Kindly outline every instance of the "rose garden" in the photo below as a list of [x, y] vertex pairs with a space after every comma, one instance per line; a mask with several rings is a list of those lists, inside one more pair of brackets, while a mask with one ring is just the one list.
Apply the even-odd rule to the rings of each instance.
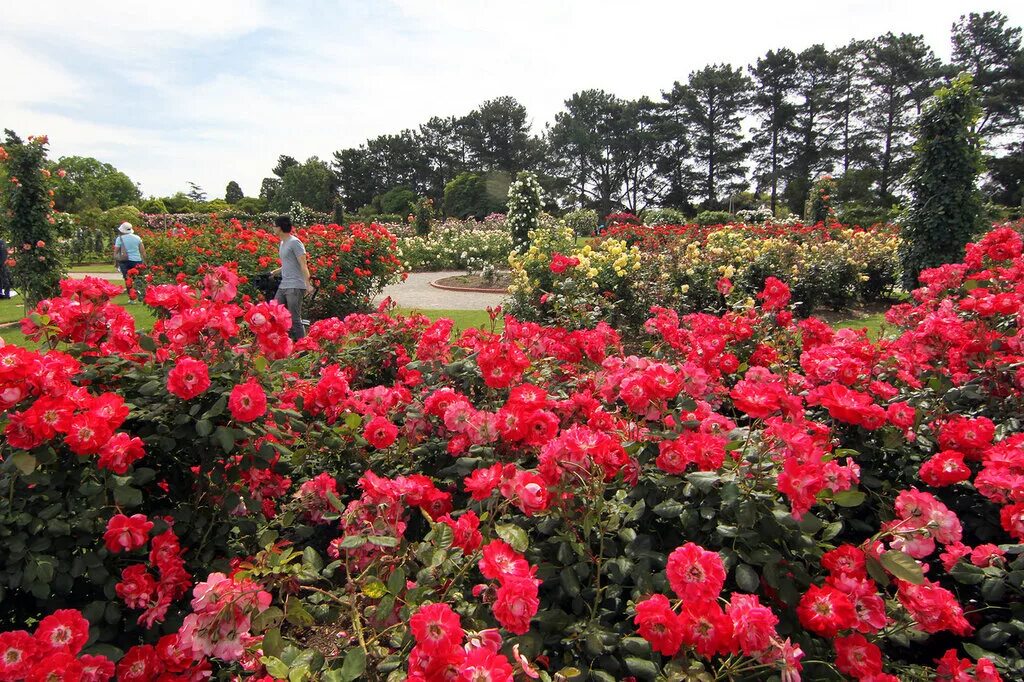
[[[1024, 678], [1024, 334], [1024, 220], [985, 220], [975, 182], [980, 166], [973, 86], [962, 76], [939, 90], [922, 109], [905, 210], [897, 219], [861, 224], [837, 221], [831, 176], [819, 176], [800, 218], [714, 216], [698, 221], [644, 220], [623, 212], [582, 230], [583, 210], [558, 217], [546, 211], [536, 176], [522, 171], [509, 186], [507, 211], [479, 220], [435, 217], [423, 201], [407, 222], [333, 221], [326, 215], [295, 215], [316, 290], [307, 300], [309, 336], [293, 343], [288, 313], [259, 282], [277, 264], [277, 244], [264, 217], [145, 215], [138, 227], [149, 257], [128, 276], [135, 305], [126, 308], [122, 283], [88, 273], [67, 277], [72, 239], [66, 214], [54, 211], [46, 138], [8, 135], [0, 150], [3, 222], [23, 317], [0, 348], [0, 680], [411, 680], [865, 680], [1011, 680]], [[467, 325], [398, 308], [380, 292], [415, 270], [506, 272], [507, 294]], [[850, 309], [876, 313], [873, 327], [839, 322]]]

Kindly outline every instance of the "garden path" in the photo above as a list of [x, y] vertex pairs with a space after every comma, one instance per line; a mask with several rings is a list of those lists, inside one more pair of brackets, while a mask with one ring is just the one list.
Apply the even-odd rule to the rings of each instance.
[[465, 271], [441, 271], [439, 272], [411, 272], [405, 282], [387, 286], [374, 302], [379, 302], [389, 295], [400, 307], [423, 310], [436, 309], [461, 310], [481, 310], [502, 304], [505, 295], [500, 293], [465, 292], [442, 290], [430, 286], [430, 282], [448, 277], [465, 274]]

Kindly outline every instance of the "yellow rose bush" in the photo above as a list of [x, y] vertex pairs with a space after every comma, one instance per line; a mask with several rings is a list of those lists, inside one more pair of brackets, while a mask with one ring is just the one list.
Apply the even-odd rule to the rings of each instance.
[[530, 246], [524, 254], [510, 254], [509, 263], [512, 274], [510, 311], [520, 319], [534, 321], [555, 321], [570, 328], [590, 328], [602, 320], [613, 324], [644, 316], [649, 306], [645, 298], [636, 296], [636, 280], [642, 268], [640, 249], [621, 240], [605, 239], [593, 245], [577, 246], [573, 229], [562, 223], [530, 231]]

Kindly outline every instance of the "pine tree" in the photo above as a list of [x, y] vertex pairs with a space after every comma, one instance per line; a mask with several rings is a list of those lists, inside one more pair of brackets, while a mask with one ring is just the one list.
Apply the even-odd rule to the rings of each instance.
[[791, 50], [783, 48], [777, 51], [770, 51], [749, 69], [756, 85], [752, 101], [752, 109], [761, 122], [753, 136], [755, 158], [757, 162], [756, 173], [760, 186], [768, 189], [770, 196], [770, 210], [775, 212], [783, 171], [789, 160], [788, 156], [792, 149], [793, 126], [796, 114], [796, 109], [791, 99], [798, 80], [797, 57]]
[[225, 199], [228, 204], [234, 204], [244, 198], [244, 194], [239, 185], [236, 181], [232, 180], [227, 184], [225, 195]]

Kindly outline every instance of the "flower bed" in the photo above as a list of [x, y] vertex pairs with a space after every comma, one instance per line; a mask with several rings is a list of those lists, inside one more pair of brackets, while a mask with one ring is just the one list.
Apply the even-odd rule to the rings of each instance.
[[[770, 276], [781, 280], [791, 288], [796, 312], [803, 317], [822, 307], [841, 309], [853, 305], [887, 300], [894, 292], [898, 278], [899, 239], [893, 226], [877, 226], [869, 230], [831, 225], [669, 225], [649, 226], [618, 222], [611, 225], [594, 244], [578, 248], [565, 228], [536, 232], [535, 247], [526, 257], [513, 263], [513, 277], [516, 282], [513, 312], [527, 319], [577, 327], [593, 326], [597, 320], [610, 319], [622, 329], [640, 330], [651, 306], [656, 305], [683, 311], [718, 312], [739, 301], [752, 301]], [[630, 263], [617, 269], [592, 263], [595, 254], [613, 252]]]
[[[0, 349], [0, 387], [5, 437], [0, 530], [6, 547], [0, 572], [8, 633], [0, 635], [0, 669], [6, 679], [43, 678], [55, 670], [87, 672], [87, 679], [225, 675], [296, 680], [589, 679], [981, 680], [1020, 679], [1024, 519], [1024, 441], [1019, 420], [1024, 382], [1019, 330], [1024, 274], [1021, 237], [1003, 228], [969, 249], [965, 263], [926, 272], [912, 302], [888, 313], [899, 335], [876, 343], [852, 330], [836, 332], [813, 318], [796, 323], [785, 283], [769, 278], [758, 307], [684, 316], [659, 308], [647, 322], [642, 352], [629, 355], [610, 326], [573, 331], [507, 319], [501, 335], [471, 329], [452, 340], [450, 322], [374, 314], [319, 321], [292, 354], [280, 305], [229, 300], [212, 279], [201, 293], [171, 283], [150, 288], [146, 299], [162, 312], [151, 335], [136, 335], [129, 315], [109, 302], [118, 287], [96, 280], [64, 283], [64, 297], [43, 302], [23, 330], [54, 350]], [[608, 246], [590, 259], [627, 275], [633, 251]]]
[[410, 235], [399, 238], [400, 257], [409, 271], [429, 271], [475, 269], [485, 265], [504, 265], [511, 250], [511, 235], [504, 225], [504, 219], [490, 218], [484, 221], [468, 220], [464, 221], [452, 220], [436, 223], [427, 236]]
[[[236, 289], [252, 297], [273, 295], [273, 286], [261, 291], [258, 276], [279, 267], [278, 249], [279, 241], [268, 229], [233, 220], [225, 222], [215, 220], [197, 227], [173, 227], [164, 231], [139, 230], [147, 250], [147, 264], [137, 269], [135, 276], [144, 280], [147, 286], [173, 282], [199, 286], [208, 277], [219, 277], [223, 280], [221, 297], [233, 299]], [[367, 309], [371, 301], [383, 288], [400, 277], [401, 265], [397, 253], [397, 239], [382, 226], [357, 224], [347, 226], [317, 225], [295, 228], [294, 233], [305, 245], [314, 290], [305, 304], [313, 320]], [[220, 264], [225, 265], [234, 274], [221, 275]]]

